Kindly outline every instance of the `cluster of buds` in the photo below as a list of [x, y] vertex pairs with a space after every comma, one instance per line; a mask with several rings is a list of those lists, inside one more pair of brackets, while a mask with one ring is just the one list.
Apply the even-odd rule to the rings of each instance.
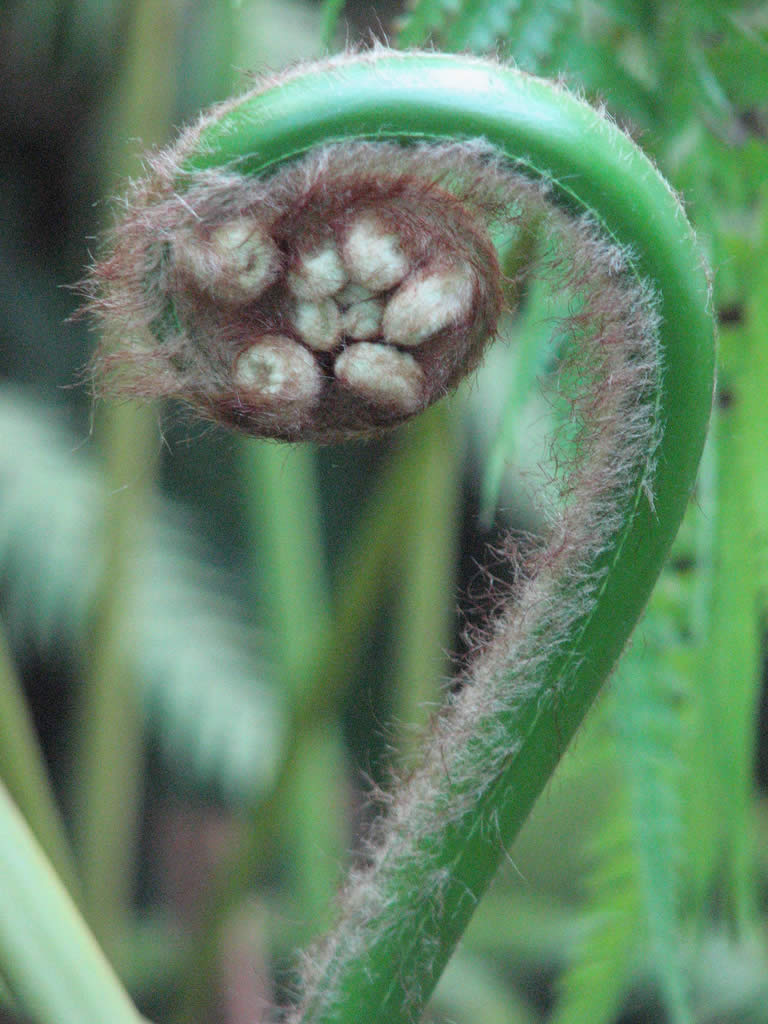
[[[483, 189], [457, 188], [455, 173], [450, 188], [442, 156], [456, 155], [456, 146], [408, 149], [389, 143], [341, 143], [311, 152], [264, 180], [226, 170], [195, 172], [179, 187], [179, 155], [190, 142], [183, 138], [178, 150], [155, 160], [151, 178], [139, 188], [115, 234], [112, 252], [94, 269], [91, 307], [111, 328], [97, 361], [107, 383], [126, 393], [182, 398], [204, 415], [255, 435], [290, 441], [310, 439], [326, 442], [367, 435], [403, 422], [447, 393], [476, 365], [495, 329], [501, 306], [500, 270], [488, 227], [491, 203]], [[479, 156], [463, 154], [458, 162], [467, 178], [468, 164], [480, 166]]]

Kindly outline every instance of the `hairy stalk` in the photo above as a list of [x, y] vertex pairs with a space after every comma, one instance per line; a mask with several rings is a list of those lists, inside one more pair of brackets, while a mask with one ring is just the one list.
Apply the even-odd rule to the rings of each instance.
[[502, 856], [618, 657], [656, 579], [690, 494], [709, 415], [714, 370], [707, 280], [680, 203], [643, 154], [607, 118], [558, 87], [488, 61], [434, 54], [395, 54], [379, 50], [293, 70], [206, 114], [173, 148], [153, 160], [148, 180], [136, 187], [112, 248], [91, 279], [91, 310], [122, 334], [120, 346], [101, 350], [95, 366], [108, 390], [181, 399], [203, 414], [258, 436], [329, 441], [367, 435], [405, 421], [453, 388], [478, 362], [496, 326], [505, 290], [498, 254], [526, 224], [539, 223], [543, 254], [531, 269], [568, 297], [571, 313], [558, 327], [562, 360], [553, 393], [571, 410], [552, 448], [555, 470], [549, 483], [546, 536], [534, 542], [510, 538], [505, 549], [516, 583], [498, 594], [498, 607], [431, 730], [420, 769], [394, 786], [360, 864], [344, 889], [337, 929], [306, 960], [300, 1004], [289, 1017], [292, 1022], [415, 1021]]

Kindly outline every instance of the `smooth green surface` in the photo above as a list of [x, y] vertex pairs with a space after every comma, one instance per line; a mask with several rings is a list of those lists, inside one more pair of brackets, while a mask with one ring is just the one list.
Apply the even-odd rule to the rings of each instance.
[[5, 980], [35, 1024], [139, 1024], [144, 1020], [135, 1009], [79, 914], [66, 890], [51, 868], [4, 786], [0, 784], [0, 954]]
[[[510, 843], [621, 652], [662, 565], [690, 495], [708, 421], [713, 383], [713, 330], [708, 308], [708, 285], [691, 229], [675, 196], [641, 151], [619, 130], [591, 108], [550, 83], [471, 58], [412, 54], [362, 57], [347, 60], [334, 69], [300, 73], [273, 90], [247, 98], [203, 134], [203, 148], [187, 168], [239, 162], [241, 170], [259, 174], [321, 142], [360, 137], [403, 141], [446, 137], [485, 138], [534, 176], [553, 180], [561, 197], [575, 210], [588, 210], [616, 242], [632, 248], [634, 268], [659, 291], [664, 371], [657, 398], [661, 443], [656, 460], [637, 478], [634, 501], [625, 508], [626, 524], [593, 568], [607, 571], [598, 601], [550, 665], [550, 680], [503, 722], [509, 736], [519, 741], [518, 751], [472, 812], [425, 844], [425, 857], [386, 865], [387, 922], [369, 933], [365, 955], [345, 961], [343, 952], [328, 965], [338, 993], [328, 1000], [321, 982], [303, 1020], [392, 1023], [409, 1018], [412, 1009], [423, 1004], [494, 871], [504, 847]], [[422, 891], [426, 859], [431, 872], [443, 868], [447, 882], [440, 895], [440, 911], [432, 901], [413, 909], [413, 894]], [[398, 964], [407, 964], [422, 988], [410, 1009], [405, 1008]], [[438, 948], [417, 967], [418, 951], [431, 938]], [[486, 737], [477, 737], [478, 773], [488, 752]], [[408, 935], [396, 923], [408, 918]], [[441, 798], [451, 799], [449, 779]]]
[[434, 405], [412, 424], [410, 442], [420, 454], [422, 470], [410, 495], [414, 513], [397, 552], [401, 573], [397, 590], [398, 644], [394, 653], [393, 677], [394, 693], [394, 717], [399, 730], [396, 744], [400, 764], [404, 767], [418, 762], [418, 751], [424, 731], [440, 700], [441, 686], [449, 671], [447, 653], [451, 644], [456, 589], [458, 510], [461, 480], [460, 469], [463, 452], [449, 402]]

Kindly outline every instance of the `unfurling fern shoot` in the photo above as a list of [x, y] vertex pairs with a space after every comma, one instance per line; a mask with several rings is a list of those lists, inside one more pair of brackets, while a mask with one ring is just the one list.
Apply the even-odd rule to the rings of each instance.
[[343, 894], [337, 928], [309, 959], [296, 1021], [393, 1023], [416, 1019], [501, 857], [624, 647], [665, 558], [690, 494], [708, 420], [713, 384], [713, 348], [707, 279], [680, 202], [639, 149], [602, 114], [553, 84], [478, 58], [381, 51], [342, 57], [288, 72], [205, 114], [171, 149], [151, 159], [149, 178], [135, 187], [107, 254], [91, 278], [91, 306], [106, 336], [95, 363], [101, 390], [182, 399], [205, 415], [260, 437], [328, 441], [368, 435], [403, 422], [445, 394], [479, 363], [511, 288], [503, 277], [504, 254], [532, 221], [547, 241], [540, 267], [574, 310], [564, 324], [559, 388], [568, 396], [573, 423], [568, 470], [543, 540], [518, 560], [515, 586], [429, 734], [422, 767], [398, 787], [370, 837], [366, 865], [353, 873]]

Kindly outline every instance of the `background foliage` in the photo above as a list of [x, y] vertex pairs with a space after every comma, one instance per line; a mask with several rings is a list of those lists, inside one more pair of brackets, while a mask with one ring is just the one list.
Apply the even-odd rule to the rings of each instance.
[[[505, 523], [537, 527], [527, 493], [547, 412], [534, 382], [547, 362], [546, 326], [558, 314], [556, 300], [533, 289], [473, 386], [380, 444], [319, 450], [270, 447], [197, 425], [175, 410], [93, 406], [81, 381], [93, 343], [82, 323], [68, 321], [78, 302], [72, 290], [111, 215], [106, 196], [137, 169], [141, 149], [166, 141], [175, 126], [258, 70], [376, 35], [404, 44], [498, 53], [532, 72], [561, 75], [628, 128], [682, 193], [714, 274], [713, 305], [721, 322], [720, 375], [713, 431], [690, 514], [631, 649], [522, 834], [432, 1000], [431, 1020], [460, 1022], [768, 1021], [768, 821], [763, 648], [768, 589], [768, 345], [768, 8], [743, 2], [629, 3], [568, 0], [422, 0], [411, 7], [280, 0], [5, 3], [0, 12], [1, 95], [0, 374], [0, 775], [144, 1012], [157, 1021], [251, 1023], [291, 991], [293, 952], [324, 928], [345, 863], [370, 815], [370, 781], [385, 781], [390, 758], [415, 756], [418, 731], [451, 671], [444, 651], [461, 651], [460, 597], [470, 621], [491, 601], [482, 565]], [[5, 1020], [36, 1012], [4, 994]]]

